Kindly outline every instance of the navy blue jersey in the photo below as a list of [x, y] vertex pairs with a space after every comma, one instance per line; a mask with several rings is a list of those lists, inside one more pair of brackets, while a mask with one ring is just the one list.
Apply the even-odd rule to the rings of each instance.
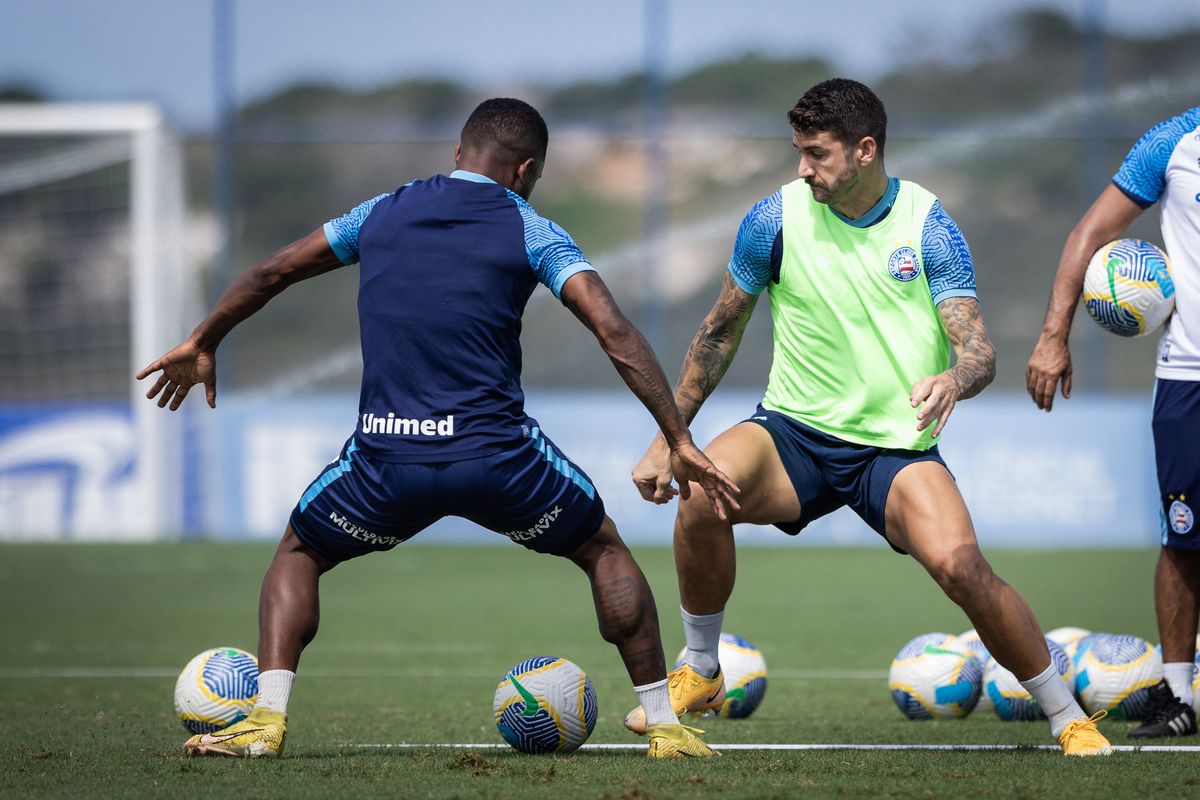
[[449, 176], [436, 175], [365, 202], [346, 215], [327, 223], [324, 230], [331, 247], [344, 263], [360, 262], [359, 319], [364, 367], [356, 439], [361, 450], [377, 459], [401, 463], [446, 462], [495, 454], [528, 436], [521, 384], [520, 317], [539, 280], [558, 295], [569, 276], [592, 268], [563, 228], [537, 215], [525, 200], [482, 175], [457, 170]]

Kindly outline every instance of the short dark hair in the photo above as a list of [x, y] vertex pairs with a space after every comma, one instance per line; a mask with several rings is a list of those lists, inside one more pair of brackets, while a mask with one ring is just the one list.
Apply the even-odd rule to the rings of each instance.
[[484, 149], [499, 148], [508, 152], [514, 160], [523, 160], [530, 157], [544, 160], [548, 144], [548, 130], [544, 120], [538, 111], [526, 102], [512, 98], [494, 98], [482, 102], [469, 116], [461, 132], [461, 142], [463, 146]]
[[808, 90], [788, 113], [789, 124], [800, 134], [828, 132], [844, 145], [851, 146], [867, 136], [874, 137], [881, 153], [885, 145], [887, 117], [883, 103], [873, 91], [862, 83], [847, 78], [833, 78], [817, 84]]

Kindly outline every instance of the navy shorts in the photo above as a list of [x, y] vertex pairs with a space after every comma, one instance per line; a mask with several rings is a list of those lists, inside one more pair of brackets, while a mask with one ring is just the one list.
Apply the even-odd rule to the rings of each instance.
[[888, 493], [893, 479], [906, 465], [931, 460], [945, 466], [936, 446], [924, 451], [889, 449], [850, 443], [819, 431], [779, 412], [765, 409], [760, 405], [748, 421], [762, 426], [769, 432], [800, 502], [801, 514], [798, 520], [776, 524], [785, 533], [796, 535], [811, 522], [844, 506], [849, 506], [873, 529], [886, 539], [885, 510]]
[[463, 517], [538, 552], [568, 556], [598, 531], [605, 518], [604, 504], [587, 475], [565, 457], [531, 420], [526, 438], [503, 453], [474, 459], [434, 463], [394, 463], [368, 458], [351, 437], [338, 458], [306, 490], [291, 515], [290, 524], [301, 541], [321, 555], [333, 561], [344, 561], [369, 552], [391, 549], [445, 516]]
[[1200, 510], [1200, 381], [1156, 380], [1152, 422], [1158, 483], [1161, 503], [1162, 546], [1190, 550], [1200, 550], [1200, 526], [1196, 526], [1196, 515]]

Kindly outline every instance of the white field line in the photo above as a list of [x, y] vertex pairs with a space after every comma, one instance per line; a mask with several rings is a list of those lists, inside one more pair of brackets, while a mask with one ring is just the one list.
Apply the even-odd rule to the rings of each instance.
[[[725, 751], [1004, 751], [1027, 750], [1060, 751], [1059, 745], [973, 744], [874, 744], [830, 743], [800, 743], [784, 744], [762, 743], [758, 744], [716, 744], [710, 745], [714, 750]], [[414, 750], [435, 749], [508, 750], [512, 749], [508, 744], [485, 743], [366, 743], [344, 746], [353, 749], [393, 749]], [[1200, 752], [1200, 745], [1147, 745], [1143, 746], [1113, 745], [1112, 750], [1119, 752]], [[627, 744], [584, 744], [581, 749], [596, 751], [642, 751], [647, 746], [643, 743]]]
[[[175, 678], [179, 675], [179, 668], [157, 667], [95, 667], [31, 667], [27, 668], [0, 668], [0, 679], [142, 679]], [[410, 679], [414, 678], [451, 680], [468, 679], [500, 679], [504, 675], [500, 671], [428, 669], [424, 668], [376, 669], [318, 668], [305, 668], [300, 672], [301, 678], [326, 679]], [[769, 673], [770, 680], [887, 680], [886, 671], [869, 670], [814, 669], [810, 670], [776, 670]], [[590, 676], [595, 678], [616, 679], [625, 678], [624, 673], [610, 672], [591, 672]]]

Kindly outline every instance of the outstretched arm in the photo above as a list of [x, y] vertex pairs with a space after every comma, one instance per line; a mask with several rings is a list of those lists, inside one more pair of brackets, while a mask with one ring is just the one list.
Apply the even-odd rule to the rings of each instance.
[[664, 373], [648, 343], [640, 332], [623, 314], [603, 281], [595, 271], [578, 272], [567, 280], [561, 291], [562, 301], [594, 334], [626, 384], [653, 416], [670, 450], [671, 467], [686, 496], [688, 480], [698, 482], [709, 497], [718, 516], [725, 518], [727, 508], [738, 509], [734, 495], [739, 491], [707, 458], [694, 444], [686, 424], [673, 399]]
[[1068, 341], [1074, 314], [1082, 288], [1087, 265], [1093, 254], [1106, 243], [1117, 238], [1142, 211], [1141, 207], [1114, 185], [1110, 185], [1102, 193], [1069, 235], [1061, 254], [1042, 331], [1027, 365], [1027, 390], [1039, 408], [1050, 412], [1056, 389], [1061, 379], [1063, 398], [1070, 398], [1072, 370]]
[[208, 405], [215, 408], [216, 396], [215, 351], [220, 342], [238, 324], [259, 310], [273, 297], [292, 284], [324, 273], [343, 265], [331, 248], [323, 231], [318, 230], [285, 247], [240, 275], [224, 292], [213, 309], [186, 340], [138, 372], [136, 378], [142, 380], [156, 372], [162, 373], [146, 395], [149, 400], [158, 396], [158, 406], [177, 410], [192, 386], [201, 383], [205, 386]]
[[972, 297], [950, 297], [937, 305], [942, 324], [954, 348], [956, 356], [956, 364], [945, 372], [919, 380], [911, 389], [910, 402], [914, 408], [924, 404], [917, 415], [918, 421], [917, 430], [923, 430], [937, 422], [931, 434], [933, 438], [939, 436], [958, 400], [971, 398], [978, 394], [995, 378], [996, 350], [989, 340], [978, 300]]
[[[708, 396], [714, 391], [733, 360], [758, 297], [747, 293], [736, 284], [730, 273], [726, 272], [721, 290], [716, 302], [692, 340], [677, 383], [675, 399], [681, 414], [690, 424]], [[663, 504], [679, 493], [672, 485], [667, 455], [667, 442], [658, 435], [633, 472], [633, 480], [645, 500]]]

